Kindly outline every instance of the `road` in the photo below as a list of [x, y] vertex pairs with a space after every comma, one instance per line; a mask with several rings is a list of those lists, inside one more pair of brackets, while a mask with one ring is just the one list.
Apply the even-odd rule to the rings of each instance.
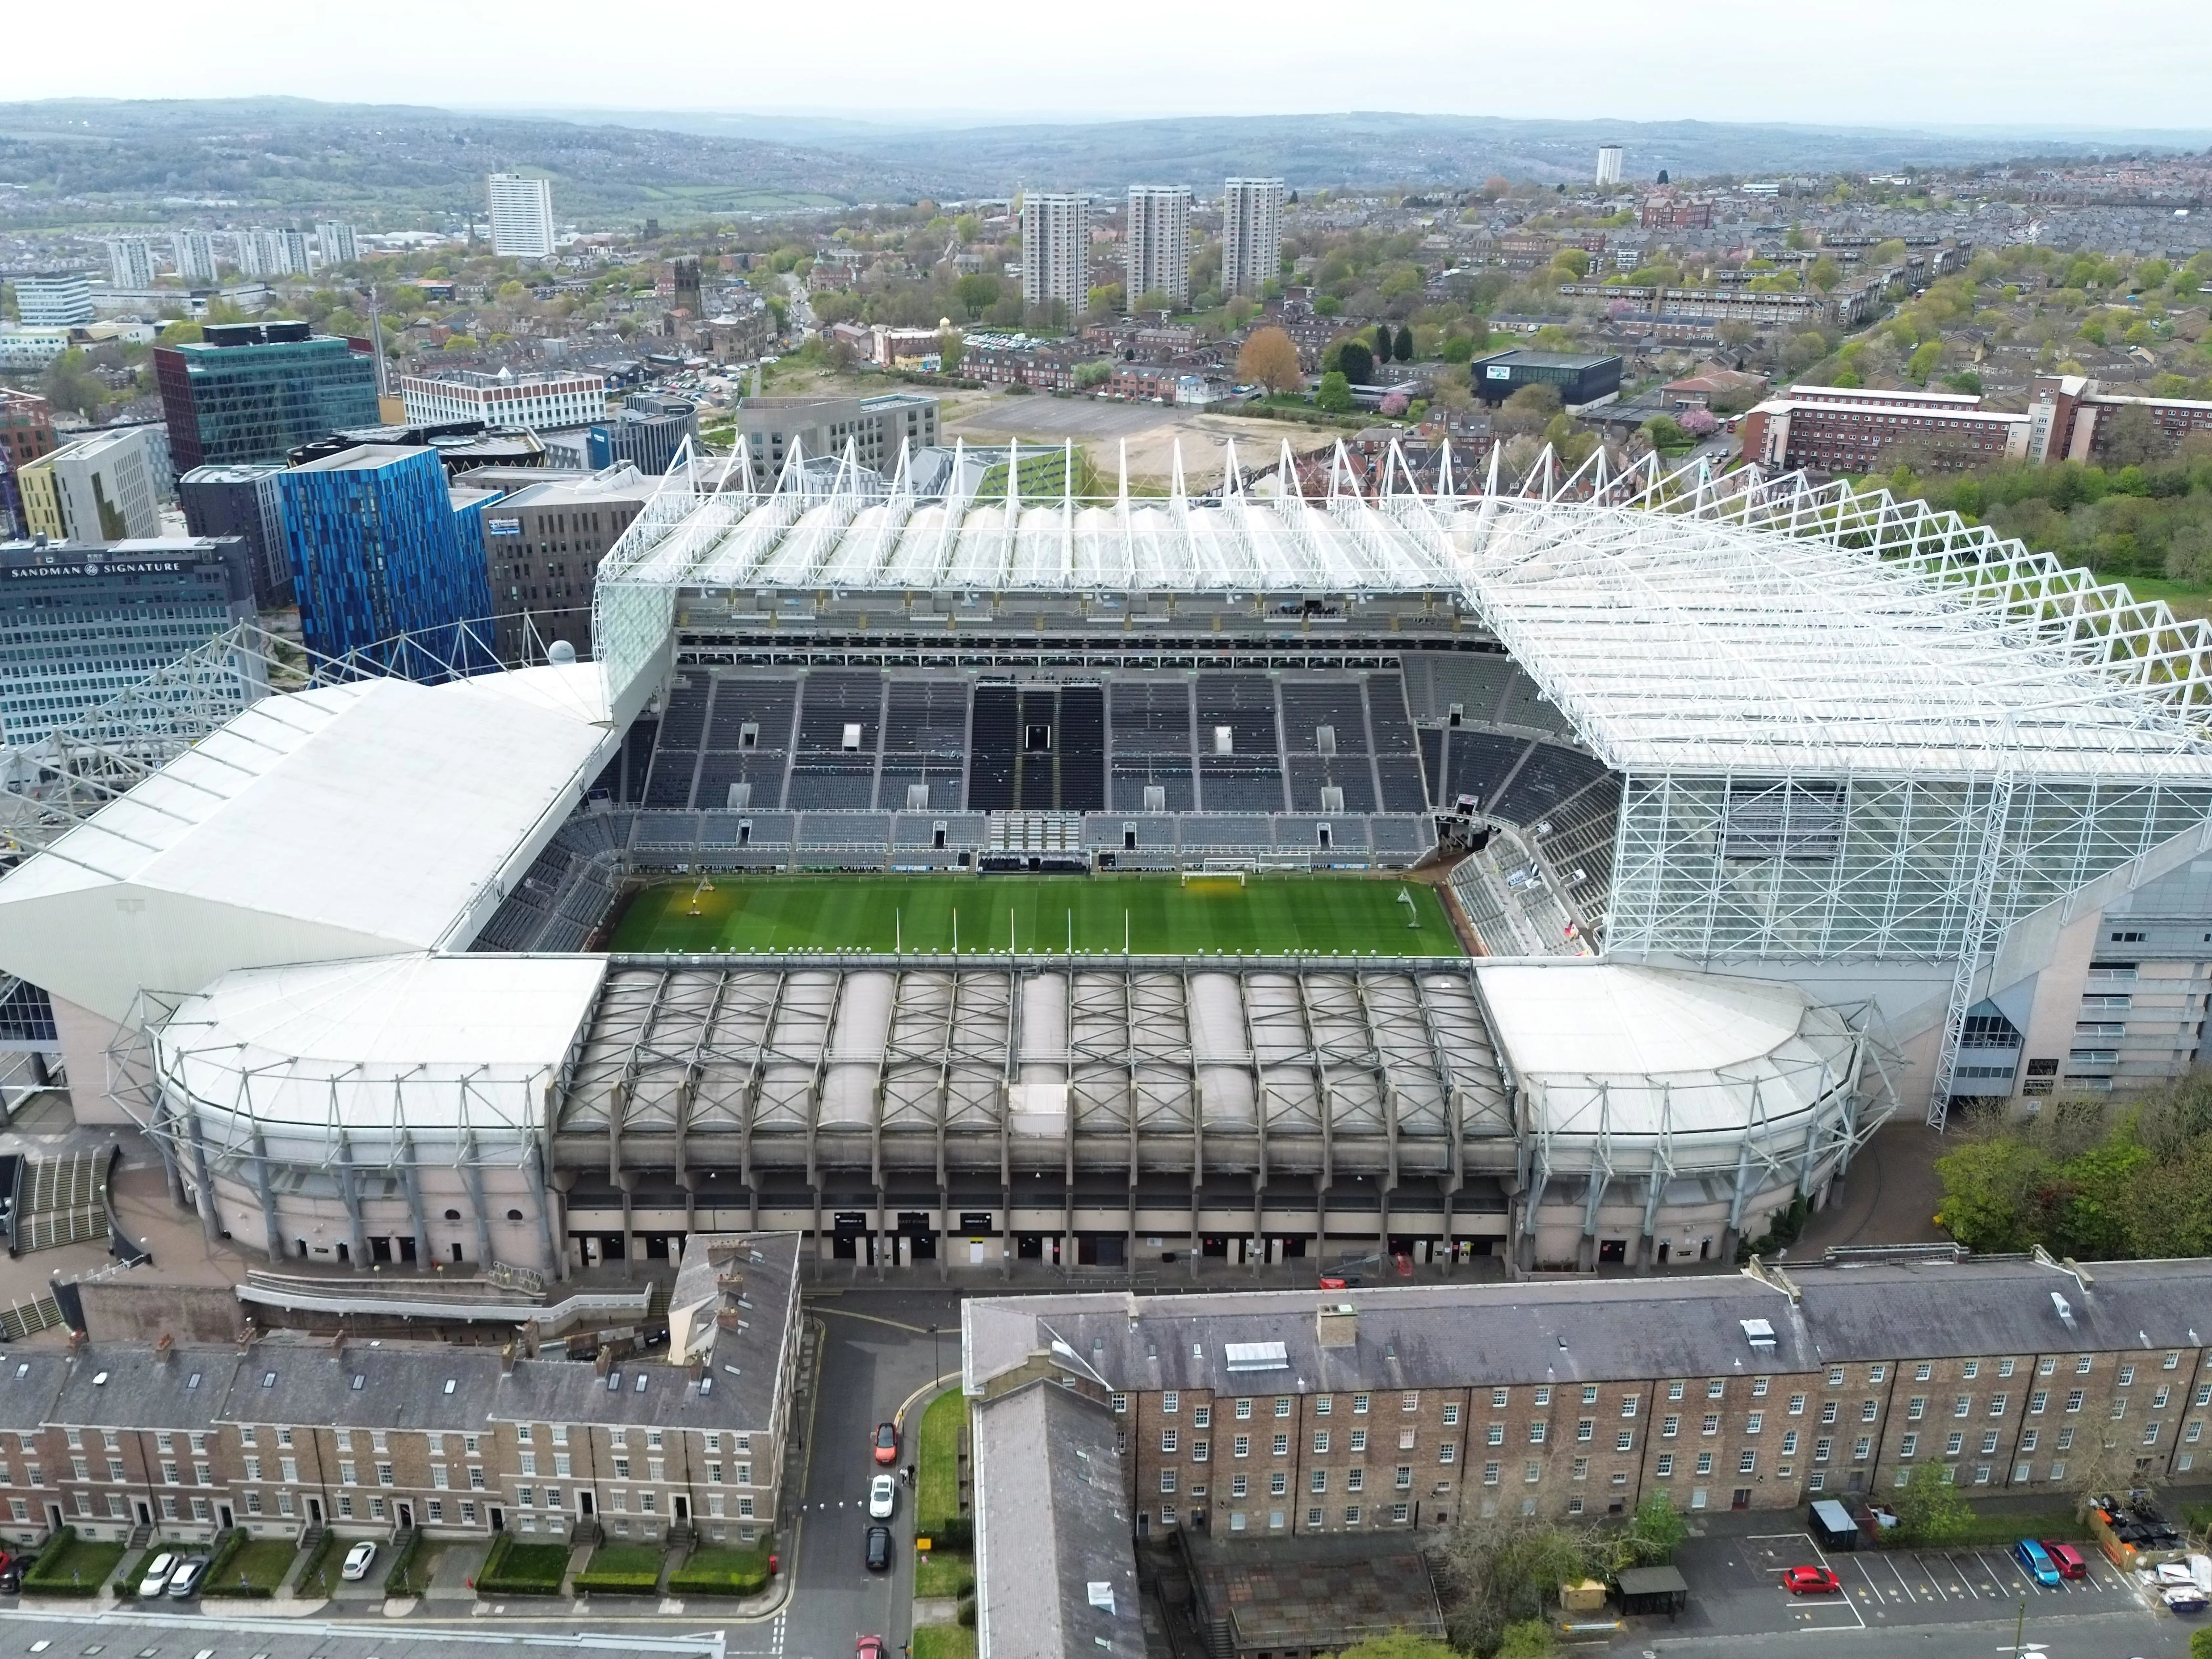
[[[872, 1574], [864, 1564], [866, 1487], [878, 1469], [871, 1456], [872, 1431], [932, 1379], [933, 1365], [957, 1369], [958, 1297], [903, 1288], [883, 1291], [859, 1288], [810, 1301], [809, 1312], [823, 1330], [806, 1441], [802, 1505], [787, 1558], [795, 1576], [780, 1632], [763, 1625], [730, 1631], [731, 1652], [769, 1655], [773, 1659], [849, 1659], [856, 1634], [879, 1634], [895, 1652], [911, 1633], [913, 1491], [902, 1487], [894, 1520], [893, 1571]], [[901, 1448], [901, 1466], [914, 1459], [911, 1417]], [[926, 1328], [934, 1322], [945, 1333], [934, 1346]]]

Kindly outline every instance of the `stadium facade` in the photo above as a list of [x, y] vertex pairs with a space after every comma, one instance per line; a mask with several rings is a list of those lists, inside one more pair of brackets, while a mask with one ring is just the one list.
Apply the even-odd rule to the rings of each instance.
[[[48, 992], [80, 1112], [146, 1122], [205, 1226], [295, 1258], [572, 1265], [655, 1255], [689, 1231], [796, 1228], [823, 1255], [896, 1267], [1394, 1254], [1430, 1261], [1496, 1250], [1547, 1266], [1724, 1258], [1796, 1200], [1817, 1206], [1889, 1113], [2151, 1082], [2193, 1063], [2212, 940], [2212, 749], [2201, 715], [2212, 633], [1923, 505], [1785, 478], [1536, 474], [1517, 492], [1265, 494], [1231, 461], [1223, 489], [1150, 500], [937, 496], [793, 456], [773, 489], [678, 467], [599, 568], [592, 659], [415, 684], [350, 660], [169, 744], [144, 701], [80, 749], [109, 759], [92, 785], [58, 752], [14, 774], [22, 863], [0, 884], [0, 966]], [[1486, 957], [1141, 957], [1095, 951], [612, 957], [596, 949], [624, 890], [653, 872], [790, 870], [1403, 869], [1470, 847], [1450, 878]]]

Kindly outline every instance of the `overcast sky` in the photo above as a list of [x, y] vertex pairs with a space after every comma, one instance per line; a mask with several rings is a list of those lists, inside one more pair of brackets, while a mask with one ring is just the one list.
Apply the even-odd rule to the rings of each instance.
[[989, 3], [959, 8], [858, 0], [819, 8], [763, 0], [700, 6], [611, 5], [605, 0], [386, 0], [374, 6], [292, 5], [263, 15], [113, 0], [87, 15], [53, 0], [15, 0], [0, 36], [10, 69], [3, 98], [200, 96], [285, 94], [334, 100], [565, 110], [672, 108], [1000, 120], [1378, 110], [1531, 118], [1752, 120], [1875, 125], [1985, 125], [2044, 128], [2212, 128], [2212, 13], [2201, 0], [2136, 0], [2115, 15], [2074, 0], [1856, 0], [1851, 4], [1721, 0], [1675, 7], [1640, 0], [1395, 0], [1380, 6], [1281, 0], [1244, 5], [1134, 0], [1091, 6]]

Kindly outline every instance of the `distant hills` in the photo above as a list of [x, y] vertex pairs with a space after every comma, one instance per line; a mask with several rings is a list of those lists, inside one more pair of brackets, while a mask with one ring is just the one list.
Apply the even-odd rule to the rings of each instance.
[[551, 174], [561, 218], [589, 227], [658, 217], [665, 223], [869, 202], [1006, 194], [1024, 185], [1115, 191], [1132, 181], [1186, 182], [1209, 192], [1231, 173], [1280, 174], [1301, 189], [1349, 185], [1433, 188], [1472, 185], [1493, 174], [1549, 183], [1588, 179], [1599, 143], [1621, 143], [1629, 179], [1855, 170], [2203, 148], [2212, 132], [2039, 132], [2027, 129], [1892, 130], [1698, 122], [1536, 121], [1378, 113], [981, 125], [681, 112], [464, 112], [432, 108], [257, 99], [158, 101], [74, 100], [0, 105], [0, 226], [14, 228], [174, 222], [196, 214], [238, 218], [343, 213], [373, 228], [419, 226], [425, 216], [483, 211], [482, 175], [505, 168]]

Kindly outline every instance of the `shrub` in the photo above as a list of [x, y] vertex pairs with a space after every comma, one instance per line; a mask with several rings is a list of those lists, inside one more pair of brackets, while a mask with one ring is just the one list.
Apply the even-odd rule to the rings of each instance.
[[772, 1539], [764, 1535], [758, 1546], [751, 1549], [714, 1546], [695, 1551], [681, 1567], [669, 1577], [668, 1591], [672, 1595], [693, 1595], [744, 1596], [760, 1594], [769, 1584], [767, 1558], [772, 1548]]
[[33, 1594], [87, 1598], [95, 1597], [124, 1558], [126, 1550], [121, 1543], [101, 1544], [79, 1539], [73, 1528], [65, 1526], [58, 1533], [23, 1577], [23, 1589]]
[[971, 1516], [945, 1517], [932, 1523], [928, 1534], [934, 1548], [951, 1551], [972, 1552], [974, 1546], [974, 1523]]
[[489, 1595], [553, 1595], [558, 1593], [566, 1573], [569, 1551], [566, 1544], [530, 1545], [518, 1543], [514, 1534], [502, 1533], [477, 1575], [476, 1589], [479, 1597]]
[[339, 1540], [337, 1533], [326, 1529], [311, 1558], [303, 1569], [298, 1582], [299, 1591], [303, 1594], [319, 1593], [326, 1596], [333, 1587], [328, 1579]]
[[418, 1530], [410, 1530], [405, 1534], [386, 1571], [385, 1587], [387, 1597], [404, 1597], [420, 1595], [426, 1586], [416, 1582], [412, 1576], [412, 1570], [422, 1551], [424, 1535]]

